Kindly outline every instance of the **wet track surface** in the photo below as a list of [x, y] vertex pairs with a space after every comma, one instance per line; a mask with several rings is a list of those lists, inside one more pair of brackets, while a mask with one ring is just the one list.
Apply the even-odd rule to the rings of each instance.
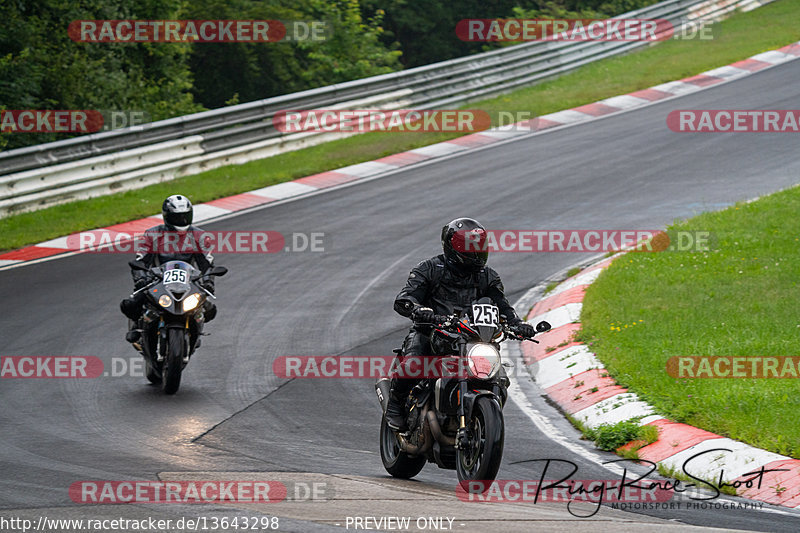
[[[222, 255], [216, 259], [231, 271], [217, 282], [219, 317], [208, 326], [204, 343], [185, 372], [180, 393], [167, 398], [142, 377], [112, 376], [83, 380], [0, 380], [0, 514], [7, 516], [171, 516], [217, 513], [221, 507], [172, 505], [91, 506], [73, 504], [66, 491], [74, 481], [171, 478], [162, 473], [205, 473], [196, 479], [212, 479], [210, 472], [273, 473], [310, 472], [345, 494], [352, 489], [358, 497], [339, 500], [322, 514], [310, 508], [280, 510], [288, 518], [281, 530], [329, 530], [350, 514], [446, 516], [464, 512], [464, 532], [492, 513], [455, 499], [455, 473], [428, 465], [414, 481], [400, 483], [385, 476], [378, 451], [379, 409], [370, 380], [282, 380], [273, 375], [272, 362], [281, 355], [388, 355], [402, 340], [408, 321], [392, 312], [392, 301], [415, 263], [439, 252], [439, 229], [455, 216], [472, 216], [491, 229], [654, 229], [691, 215], [794, 185], [800, 176], [796, 134], [681, 134], [668, 131], [665, 118], [672, 109], [795, 109], [800, 101], [800, 62], [795, 61], [719, 87], [612, 117], [492, 147], [370, 181], [205, 225], [206, 229], [325, 233], [326, 252]], [[2, 355], [91, 355], [103, 359], [109, 371], [139, 357], [123, 339], [126, 323], [117, 306], [131, 286], [126, 255], [84, 254], [0, 272]], [[800, 529], [800, 516], [791, 513], [721, 510], [690, 510], [629, 513], [601, 509], [592, 526], [571, 516], [562, 503], [499, 510], [511, 531], [518, 520], [550, 530], [574, 531], [613, 522], [615, 530], [647, 530], [656, 522], [661, 528], [691, 525], [770, 531]], [[500, 479], [539, 479], [542, 458], [568, 459], [578, 464], [580, 479], [610, 479], [613, 473], [559, 445], [537, 429], [513, 401], [507, 405], [505, 450]], [[512, 303], [537, 282], [589, 256], [569, 253], [497, 253], [489, 261], [501, 275]], [[531, 389], [534, 408], [557, 419], [555, 424], [565, 435], [579, 435]], [[393, 492], [374, 508], [362, 502], [383, 491], [397, 491], [423, 503], [409, 506]], [[238, 506], [236, 512], [256, 512], [254, 507]], [[609, 461], [616, 456], [592, 451]], [[276, 507], [256, 510], [280, 514]]]

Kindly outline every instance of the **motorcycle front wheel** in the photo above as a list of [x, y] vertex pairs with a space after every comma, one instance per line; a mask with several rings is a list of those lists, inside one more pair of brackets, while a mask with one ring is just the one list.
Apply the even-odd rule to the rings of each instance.
[[476, 400], [472, 413], [472, 418], [468, 423], [468, 433], [470, 437], [469, 447], [465, 450], [457, 449], [456, 456], [456, 468], [459, 481], [463, 482], [475, 480], [492, 481], [496, 478], [502, 458], [504, 439], [504, 421], [502, 411], [496, 400], [483, 395]]
[[167, 329], [167, 345], [166, 356], [162, 368], [162, 389], [164, 393], [169, 395], [177, 393], [180, 386], [183, 363], [183, 359], [186, 349], [185, 335], [183, 329], [173, 328]]
[[383, 465], [387, 472], [394, 477], [405, 479], [409, 479], [420, 473], [426, 462], [425, 456], [412, 456], [400, 450], [395, 434], [388, 426], [384, 417], [382, 417], [380, 429], [380, 452]]

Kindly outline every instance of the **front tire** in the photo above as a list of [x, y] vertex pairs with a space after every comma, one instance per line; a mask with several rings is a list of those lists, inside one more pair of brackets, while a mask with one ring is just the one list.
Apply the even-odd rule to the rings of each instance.
[[405, 479], [409, 479], [417, 475], [422, 469], [426, 462], [425, 456], [412, 456], [400, 450], [395, 434], [388, 426], [384, 417], [382, 417], [380, 429], [380, 452], [383, 465], [387, 472], [394, 477]]
[[504, 422], [502, 410], [496, 400], [485, 395], [477, 399], [473, 408], [472, 417], [468, 428], [471, 444], [468, 450], [458, 449], [456, 453], [456, 468], [459, 481], [463, 482], [476, 480], [493, 481], [498, 473], [502, 457], [504, 441]]
[[184, 330], [170, 327], [167, 332], [167, 351], [164, 363], [162, 369], [162, 389], [164, 393], [169, 395], [174, 394], [178, 391], [180, 385], [184, 355], [186, 350], [186, 344]]

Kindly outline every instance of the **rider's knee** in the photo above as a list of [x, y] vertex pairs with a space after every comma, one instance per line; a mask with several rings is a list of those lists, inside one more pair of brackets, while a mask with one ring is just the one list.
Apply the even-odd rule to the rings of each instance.
[[207, 301], [204, 307], [204, 312], [205, 322], [210, 322], [216, 317], [217, 313], [217, 309], [216, 305], [211, 302]]
[[134, 298], [124, 298], [120, 303], [120, 308], [123, 314], [127, 317], [132, 320], [138, 320], [141, 315], [141, 304]]

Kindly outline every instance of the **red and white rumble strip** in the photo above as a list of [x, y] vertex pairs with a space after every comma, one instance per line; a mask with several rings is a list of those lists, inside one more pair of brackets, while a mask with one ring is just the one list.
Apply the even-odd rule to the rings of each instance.
[[[543, 319], [551, 323], [553, 329], [537, 337], [541, 344], [521, 343], [522, 354], [532, 376], [546, 394], [567, 413], [590, 428], [624, 421], [634, 417], [642, 417], [639, 424], [656, 426], [659, 430], [658, 441], [638, 449], [638, 457], [680, 471], [687, 461], [707, 450], [729, 449], [725, 452], [715, 451], [692, 461], [692, 474], [702, 479], [723, 481], [734, 484], [752, 477], [745, 474], [762, 470], [786, 470], [764, 474], [760, 487], [741, 485], [738, 489], [739, 496], [792, 508], [800, 508], [800, 460], [770, 452], [691, 426], [669, 420], [656, 413], [654, 408], [618, 384], [604, 371], [604, 367], [587, 345], [573, 341], [573, 334], [581, 327], [579, 322], [585, 290], [612, 261], [622, 254], [598, 262], [563, 282], [534, 305], [526, 319], [534, 325]], [[775, 486], [785, 487], [786, 491], [776, 492]]]
[[[201, 204], [195, 206], [195, 222], [199, 224], [230, 213], [277, 201], [300, 196], [366, 178], [371, 178], [406, 166], [456, 153], [463, 152], [514, 137], [533, 134], [564, 125], [591, 121], [603, 116], [646, 105], [653, 102], [697, 91], [729, 80], [746, 76], [763, 69], [797, 59], [800, 55], [800, 41], [776, 50], [765, 52], [744, 60], [681, 80], [666, 83], [628, 94], [609, 98], [572, 109], [557, 112], [486, 130], [439, 143], [392, 155], [376, 160], [349, 166]], [[80, 252], [80, 239], [74, 235], [62, 237], [9, 252], [0, 255], [0, 270], [43, 258]], [[118, 233], [130, 234], [142, 231], [161, 222], [159, 215], [92, 231], [109, 234], [111, 242]]]

